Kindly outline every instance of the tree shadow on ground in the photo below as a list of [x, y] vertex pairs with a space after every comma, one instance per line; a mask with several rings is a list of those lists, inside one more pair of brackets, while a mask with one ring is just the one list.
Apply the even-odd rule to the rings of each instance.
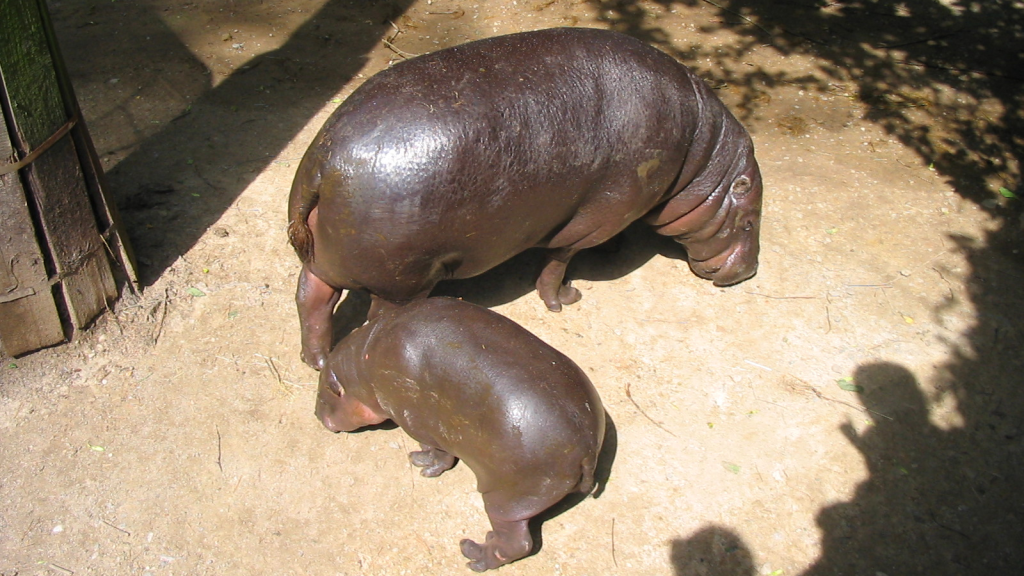
[[[140, 263], [140, 280], [144, 286], [153, 283], [181, 254], [185, 254], [321, 108], [362, 69], [370, 52], [390, 28], [390, 21], [403, 13], [412, 0], [362, 1], [329, 0], [279, 48], [256, 56], [214, 87], [209, 87], [209, 72], [183, 47], [167, 60], [192, 62], [186, 69], [208, 88], [172, 119], [106, 174]], [[154, 35], [175, 36], [158, 17], [144, 17]], [[134, 63], [140, 66], [161, 66], [160, 59]], [[288, 190], [282, 190], [282, 203]]]
[[[937, 393], [927, 398], [911, 373], [897, 364], [877, 363], [859, 367], [855, 376], [875, 425], [861, 434], [848, 425], [843, 430], [865, 457], [871, 474], [851, 501], [826, 508], [817, 519], [824, 533], [824, 553], [806, 574], [1009, 574], [1024, 570], [1024, 494], [1024, 447], [1021, 436], [1024, 413], [1024, 361], [1019, 352], [1024, 342], [1022, 240], [1021, 201], [1002, 197], [998, 189], [1021, 193], [1021, 156], [1024, 145], [1024, 5], [1008, 0], [981, 3], [964, 0], [728, 0], [653, 0], [647, 3], [624, 0], [589, 0], [611, 27], [653, 43], [685, 62], [711, 61], [702, 73], [713, 85], [726, 84], [740, 91], [739, 117], [747, 121], [759, 121], [759, 93], [789, 86], [852, 97], [863, 105], [864, 119], [875, 123], [920, 157], [921, 166], [931, 166], [961, 197], [980, 206], [996, 224], [982, 239], [952, 238], [971, 266], [966, 283], [977, 321], [960, 342], [949, 342], [950, 359], [936, 370]], [[709, 34], [727, 30], [738, 36], [728, 47], [696, 45], [687, 52], [673, 48], [669, 35], [645, 7], [651, 3], [667, 9], [674, 5], [713, 10], [718, 22], [698, 31]], [[744, 62], [756, 50], [813, 58], [816, 70], [801, 77]], [[964, 425], [946, 431], [929, 422], [928, 405], [952, 398]], [[937, 320], [956, 297], [951, 289], [948, 301], [934, 311]], [[677, 573], [698, 573], [676, 563]]]
[[[906, 0], [900, 3], [883, 0], [735, 0], [719, 2], [704, 0], [652, 0], [666, 10], [674, 6], [702, 7], [717, 12], [719, 23], [699, 29], [701, 35], [730, 30], [737, 38], [730, 46], [702, 46], [683, 51], [672, 46], [669, 34], [641, 3], [631, 0], [589, 0], [610, 27], [652, 43], [684, 62], [710, 61], [702, 74], [714, 85], [728, 85], [742, 94], [737, 113], [741, 120], [757, 119], [761, 92], [791, 85], [811, 92], [838, 93], [862, 102], [866, 119], [878, 124], [921, 157], [922, 165], [931, 165], [952, 184], [961, 196], [980, 204], [997, 218], [1020, 214], [1020, 203], [1001, 202], [994, 191], [1001, 185], [1012, 191], [1020, 188], [1024, 125], [1024, 92], [1019, 89], [1024, 77], [1024, 6], [1010, 0], [981, 3], [964, 0]], [[816, 71], [796, 76], [787, 72], [743, 63], [759, 47], [783, 56], [805, 55], [816, 59]]]

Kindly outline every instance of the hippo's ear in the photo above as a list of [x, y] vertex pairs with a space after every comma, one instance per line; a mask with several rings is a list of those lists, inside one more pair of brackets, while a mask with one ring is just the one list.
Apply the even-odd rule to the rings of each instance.
[[744, 195], [750, 191], [752, 186], [750, 178], [745, 175], [741, 175], [732, 184], [730, 190], [730, 194], [737, 196], [741, 196]]
[[335, 394], [339, 396], [344, 396], [345, 392], [341, 385], [333, 368], [328, 368], [325, 375], [328, 389]]

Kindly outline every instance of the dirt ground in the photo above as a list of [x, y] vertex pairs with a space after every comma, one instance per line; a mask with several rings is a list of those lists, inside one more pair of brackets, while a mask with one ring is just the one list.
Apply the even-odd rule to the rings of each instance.
[[[733, 288], [717, 288], [689, 273], [681, 247], [641, 226], [631, 227], [618, 253], [582, 253], [569, 270], [584, 299], [560, 314], [547, 313], [532, 287], [540, 255], [528, 253], [476, 279], [445, 284], [440, 291], [495, 308], [574, 359], [594, 381], [617, 431], [603, 464], [611, 470], [604, 492], [544, 520], [540, 552], [500, 570], [505, 575], [992, 575], [1024, 572], [1024, 529], [1022, 237], [1020, 170], [1023, 7], [1017, 2], [836, 0], [618, 0], [395, 0], [388, 2], [325, 0], [53, 0], [49, 7], [85, 116], [139, 261], [143, 292], [124, 299], [69, 345], [1, 361], [0, 374], [0, 574], [190, 575], [195, 574], [467, 574], [457, 540], [483, 537], [488, 527], [471, 472], [461, 465], [435, 479], [422, 478], [404, 456], [415, 444], [399, 429], [332, 435], [312, 415], [317, 374], [301, 363], [293, 293], [299, 263], [285, 240], [287, 192], [299, 159], [330, 111], [363, 80], [401, 58], [497, 34], [554, 26], [609, 27], [635, 35], [674, 55], [709, 82], [752, 133], [766, 184], [758, 276]], [[339, 311], [345, 319], [365, 314], [366, 298], [350, 297]]]

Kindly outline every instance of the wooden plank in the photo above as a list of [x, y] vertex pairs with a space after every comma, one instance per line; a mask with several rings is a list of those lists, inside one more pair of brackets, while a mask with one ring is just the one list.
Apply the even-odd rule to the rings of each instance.
[[38, 8], [34, 0], [0, 0], [0, 67], [15, 120], [13, 127], [16, 133], [11, 144], [19, 148], [24, 143], [30, 148], [42, 143], [68, 120], [64, 111], [45, 36], [41, 27]]
[[[107, 300], [116, 296], [116, 287], [107, 260], [95, 257], [104, 250], [74, 144], [70, 138], [63, 138], [23, 170], [56, 274], [64, 281], [63, 295], [75, 327], [83, 327], [107, 306]], [[18, 41], [0, 41], [0, 68], [14, 126], [13, 138], [15, 146], [26, 152], [45, 141], [68, 121], [38, 4], [33, 0], [4, 0], [0, 5], [4, 15], [0, 20], [0, 37]]]
[[[17, 173], [0, 175], [0, 345], [8, 355], [15, 356], [64, 341], [65, 337], [57, 307], [49, 284], [43, 255], [38, 245], [24, 191]], [[13, 154], [4, 117], [0, 113], [0, 162], [6, 162]]]
[[85, 178], [86, 187], [89, 191], [100, 232], [107, 240], [109, 250], [133, 292], [138, 293], [138, 283], [137, 268], [134, 254], [126, 235], [116, 206], [109, 194], [104, 173], [77, 100], [71, 80], [66, 68], [46, 4], [46, 0], [36, 0], [43, 23], [67, 117], [78, 119], [71, 133]]
[[63, 138], [26, 169], [29, 185], [39, 210], [41, 223], [58, 274], [63, 280], [65, 297], [71, 317], [76, 327], [83, 327], [108, 306], [107, 302], [117, 296], [116, 287], [94, 219], [73, 143], [69, 138]]

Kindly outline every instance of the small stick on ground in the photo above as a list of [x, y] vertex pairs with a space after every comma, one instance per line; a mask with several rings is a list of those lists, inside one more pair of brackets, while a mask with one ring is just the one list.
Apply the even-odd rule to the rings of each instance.
[[732, 14], [738, 17], [761, 30], [767, 34], [770, 38], [774, 37], [773, 33], [761, 25], [755, 22], [749, 18], [738, 12], [730, 9], [710, 0], [701, 0], [706, 3], [714, 6], [724, 11]]
[[959, 29], [950, 31], [933, 35], [928, 37], [891, 44], [880, 44], [876, 45], [877, 48], [886, 49], [894, 49], [928, 42], [952, 36], [958, 34], [963, 29]]
[[826, 301], [829, 303], [825, 305], [826, 314], [826, 318], [828, 326], [826, 334], [830, 333], [832, 329], [832, 325], [830, 313], [830, 307], [831, 301], [829, 296], [826, 292]]
[[946, 285], [949, 292], [950, 299], [955, 301], [956, 297], [951, 284], [945, 277], [939, 269], [935, 267], [931, 267], [932, 270], [937, 273]]
[[876, 284], [846, 284], [845, 286], [849, 288], [892, 288], [892, 282], [886, 282], [888, 283]]
[[101, 519], [101, 522], [114, 529], [128, 536], [132, 536], [130, 532], [119, 527], [109, 522], [104, 519]]
[[785, 374], [790, 378], [796, 381], [800, 386], [793, 386], [797, 388], [802, 388], [814, 394], [819, 399], [831, 402], [842, 404], [860, 411], [870, 413], [887, 419], [891, 421], [895, 419], [894, 418], [871, 409], [854, 404], [843, 400], [830, 397], [823, 394], [812, 385], [791, 374]]
[[409, 53], [402, 50], [398, 48], [388, 40], [385, 39], [381, 42], [389, 49], [399, 56], [406, 59], [411, 58], [418, 56], [418, 54]]
[[392, 21], [388, 21], [395, 30], [395, 33], [389, 38], [382, 39], [382, 41], [385, 46], [396, 54], [404, 58], [412, 58], [419, 55], [406, 52], [396, 47], [393, 43], [402, 32], [402, 30]]
[[1017, 81], [1024, 81], [1024, 76], [1017, 75], [981, 69], [968, 68], [939, 65], [911, 59], [905, 60], [897, 60], [892, 61], [898, 64], [913, 67], [924, 67], [922, 68], [977, 74], [992, 77], [997, 77]]
[[466, 12], [460, 8], [459, 9], [446, 11], [429, 11], [425, 14], [432, 15], [452, 15], [454, 20], [462, 17]]
[[291, 396], [291, 391], [288, 390], [285, 385], [279, 371], [271, 357], [260, 354], [254, 354], [258, 357], [263, 358], [266, 364], [275, 378], [280, 387], [287, 395]]
[[805, 299], [820, 299], [820, 296], [775, 296], [754, 292], [747, 291], [746, 293], [749, 294], [766, 298], [778, 300]]
[[217, 438], [217, 456], [216, 463], [221, 473], [223, 474], [222, 457], [222, 437], [218, 426], [215, 425], [215, 427]]
[[611, 527], [611, 550], [613, 561], [613, 563], [617, 569], [618, 566], [616, 557], [615, 544], [615, 519], [613, 516]]
[[109, 304], [105, 302], [104, 305], [108, 313], [112, 319], [119, 332], [119, 334], [124, 335], [124, 331], [122, 326], [115, 312], [110, 308]]
[[939, 522], [936, 518], [934, 512], [931, 512], [930, 514], [932, 522], [941, 528], [949, 531], [959, 535], [967, 540], [971, 540], [971, 538], [968, 534]]
[[160, 318], [155, 332], [153, 338], [154, 347], [157, 343], [162, 331], [162, 327], [166, 316], [169, 297], [169, 287], [165, 287], [164, 298], [162, 302], [162, 309]]
[[676, 438], [676, 435], [646, 413], [634, 399], [631, 394], [631, 383], [627, 383], [625, 387], [625, 392], [628, 399], [630, 400], [640, 413], [655, 425], [670, 435]]
[[744, 362], [767, 371], [772, 371], [772, 369], [768, 367], [754, 362], [749, 360], [744, 360]]
[[47, 564], [52, 568], [61, 571], [67, 574], [72, 574], [76, 573], [72, 570], [68, 569], [64, 567], [51, 562], [51, 563]]

